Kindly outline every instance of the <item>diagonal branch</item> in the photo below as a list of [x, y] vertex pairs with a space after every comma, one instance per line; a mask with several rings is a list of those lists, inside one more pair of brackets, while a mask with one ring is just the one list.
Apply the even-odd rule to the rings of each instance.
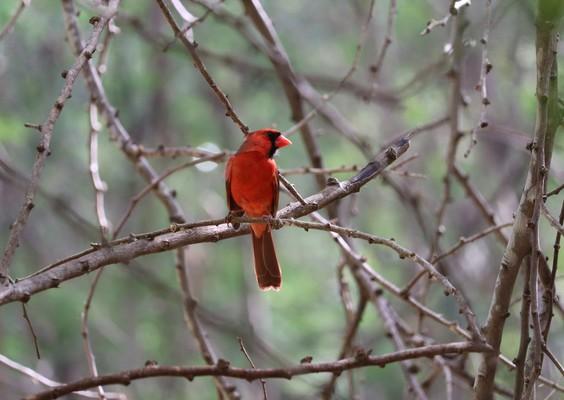
[[[237, 231], [224, 224], [217, 226], [211, 227], [207, 224], [188, 224], [191, 229], [181, 224], [174, 224], [172, 228], [161, 230], [147, 236], [132, 236], [108, 243], [105, 247], [95, 246], [91, 249], [74, 256], [63, 262], [58, 262], [25, 279], [14, 284], [0, 292], [0, 305], [13, 301], [25, 301], [33, 294], [57, 286], [62, 282], [85, 274], [106, 265], [125, 262], [143, 255], [166, 251], [195, 243], [212, 242], [249, 233], [249, 227], [244, 227]], [[311, 213], [353, 193], [357, 192], [366, 184], [383, 172], [386, 167], [407, 151], [410, 142], [404, 138], [400, 138], [390, 147], [381, 153], [372, 161], [367, 164], [357, 175], [346, 181], [327, 187], [323, 190], [306, 198], [306, 206], [296, 201], [279, 211], [278, 216], [283, 218], [294, 217], [300, 217]], [[213, 225], [220, 225], [224, 220], [211, 221]]]
[[39, 127], [41, 138], [37, 148], [36, 158], [33, 166], [31, 178], [25, 194], [24, 202], [11, 228], [10, 234], [0, 264], [0, 285], [5, 284], [7, 277], [9, 268], [16, 250], [19, 245], [21, 235], [34, 206], [34, 200], [38, 187], [46, 159], [51, 154], [50, 145], [55, 125], [62, 111], [67, 99], [71, 97], [73, 86], [79, 74], [83, 67], [91, 58], [96, 49], [100, 36], [108, 21], [106, 17], [102, 17], [93, 22], [94, 26], [91, 36], [87, 44], [78, 55], [76, 60], [70, 69], [64, 72], [65, 83], [46, 119]]
[[196, 49], [196, 42], [191, 42], [183, 32], [182, 28], [178, 25], [167, 6], [163, 0], [156, 0], [161, 10], [174, 32], [176, 37], [180, 39], [182, 43], [188, 50], [194, 62], [194, 64], [215, 94], [225, 107], [226, 111], [226, 115], [230, 117], [239, 128], [245, 136], [249, 131], [248, 127], [244, 124], [235, 111], [228, 98], [208, 72]]
[[12, 16], [0, 32], [0, 41], [2, 41], [7, 35], [11, 33], [18, 19], [21, 15], [25, 8], [31, 4], [31, 0], [21, 0], [16, 10]]

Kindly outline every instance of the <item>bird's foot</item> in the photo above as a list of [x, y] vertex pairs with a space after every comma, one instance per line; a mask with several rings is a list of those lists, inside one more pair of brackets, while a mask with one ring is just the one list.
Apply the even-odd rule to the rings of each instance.
[[242, 210], [230, 210], [225, 218], [225, 222], [228, 224], [231, 224], [233, 228], [237, 230], [240, 226], [240, 222], [233, 222], [233, 219], [236, 218], [242, 217], [244, 215], [244, 211]]

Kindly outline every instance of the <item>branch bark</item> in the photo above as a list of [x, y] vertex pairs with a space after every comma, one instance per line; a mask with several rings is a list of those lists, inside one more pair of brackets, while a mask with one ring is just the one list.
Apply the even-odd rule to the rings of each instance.
[[[475, 382], [474, 400], [492, 400], [497, 363], [496, 355], [499, 351], [505, 322], [507, 317], [513, 289], [521, 264], [525, 257], [531, 253], [531, 231], [538, 223], [538, 214], [534, 209], [540, 207], [539, 201], [542, 197], [545, 180], [552, 152], [553, 140], [557, 126], [552, 125], [550, 110], [554, 109], [554, 95], [550, 93], [551, 73], [556, 63], [558, 25], [561, 19], [563, 6], [559, 0], [538, 0], [537, 31], [537, 111], [535, 131], [530, 164], [527, 178], [516, 215], [513, 231], [503, 256], [495, 285], [494, 292], [484, 330], [488, 344], [494, 348], [496, 352], [489, 355], [483, 356]], [[552, 91], [558, 91], [553, 86]], [[536, 254], [530, 255], [536, 259]]]
[[268, 378], [290, 379], [294, 376], [325, 372], [341, 372], [346, 370], [368, 366], [384, 366], [391, 363], [423, 357], [432, 357], [437, 355], [456, 354], [461, 354], [473, 352], [487, 352], [491, 350], [486, 345], [468, 342], [456, 342], [452, 343], [424, 346], [378, 356], [373, 356], [366, 353], [360, 353], [356, 356], [332, 362], [320, 363], [302, 364], [286, 368], [256, 369], [250, 368], [246, 369], [231, 367], [229, 362], [221, 359], [215, 366], [191, 367], [167, 366], [149, 366], [144, 368], [120, 372], [115, 374], [105, 375], [94, 378], [87, 378], [51, 389], [26, 398], [25, 400], [42, 400], [55, 399], [78, 390], [84, 390], [95, 386], [115, 384], [128, 385], [134, 380], [165, 376], [181, 377], [191, 380], [197, 377], [206, 376], [221, 376], [249, 380]]
[[51, 154], [50, 145], [55, 125], [63, 109], [67, 99], [71, 97], [73, 86], [79, 74], [83, 67], [91, 58], [96, 49], [100, 36], [108, 21], [106, 17], [102, 17], [94, 23], [94, 28], [86, 46], [79, 53], [76, 60], [71, 68], [63, 74], [65, 79], [65, 83], [46, 119], [38, 128], [41, 134], [41, 138], [37, 148], [36, 158], [33, 167], [30, 182], [26, 191], [23, 204], [19, 211], [15, 221], [12, 225], [10, 233], [0, 264], [0, 286], [6, 283], [8, 275], [9, 268], [16, 250], [19, 245], [21, 235], [34, 206], [35, 193], [36, 194], [47, 157]]
[[[57, 286], [61, 283], [95, 270], [106, 265], [126, 262], [143, 255], [167, 251], [191, 244], [206, 242], [213, 242], [249, 233], [249, 227], [243, 227], [237, 231], [225, 224], [218, 226], [203, 226], [183, 231], [183, 226], [179, 224], [170, 229], [158, 231], [153, 235], [142, 237], [133, 236], [108, 243], [108, 246], [95, 246], [91, 249], [69, 258], [66, 262], [58, 263], [30, 277], [15, 283], [0, 292], [0, 305], [15, 301], [26, 301], [35, 293]], [[346, 181], [330, 186], [319, 192], [306, 198], [307, 205], [303, 205], [298, 202], [294, 202], [279, 211], [278, 216], [283, 218], [300, 217], [319, 209], [360, 190], [363, 186], [383, 172], [385, 168], [408, 150], [410, 142], [405, 138], [400, 138], [391, 146], [366, 165], [358, 174]], [[216, 224], [221, 224], [224, 220], [218, 220]]]

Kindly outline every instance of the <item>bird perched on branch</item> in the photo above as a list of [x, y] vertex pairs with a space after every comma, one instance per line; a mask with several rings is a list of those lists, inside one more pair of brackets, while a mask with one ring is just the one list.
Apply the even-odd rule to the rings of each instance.
[[[278, 169], [273, 157], [278, 149], [291, 144], [290, 140], [274, 129], [261, 129], [248, 134], [237, 152], [228, 160], [225, 172], [227, 202], [230, 215], [245, 214], [250, 217], [275, 216], [278, 207], [279, 191]], [[251, 223], [251, 229], [254, 257], [255, 274], [260, 289], [265, 290], [273, 289], [280, 290], [282, 280], [280, 267], [276, 255], [270, 226], [266, 223]], [[233, 224], [236, 229], [238, 224]]]

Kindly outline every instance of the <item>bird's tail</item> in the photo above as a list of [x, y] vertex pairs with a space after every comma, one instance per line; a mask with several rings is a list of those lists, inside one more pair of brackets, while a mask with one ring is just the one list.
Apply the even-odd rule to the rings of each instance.
[[282, 281], [281, 270], [277, 258], [270, 228], [268, 226], [261, 236], [257, 236], [253, 230], [252, 235], [254, 258], [255, 274], [260, 290], [268, 290], [272, 289], [276, 291], [280, 290]]

